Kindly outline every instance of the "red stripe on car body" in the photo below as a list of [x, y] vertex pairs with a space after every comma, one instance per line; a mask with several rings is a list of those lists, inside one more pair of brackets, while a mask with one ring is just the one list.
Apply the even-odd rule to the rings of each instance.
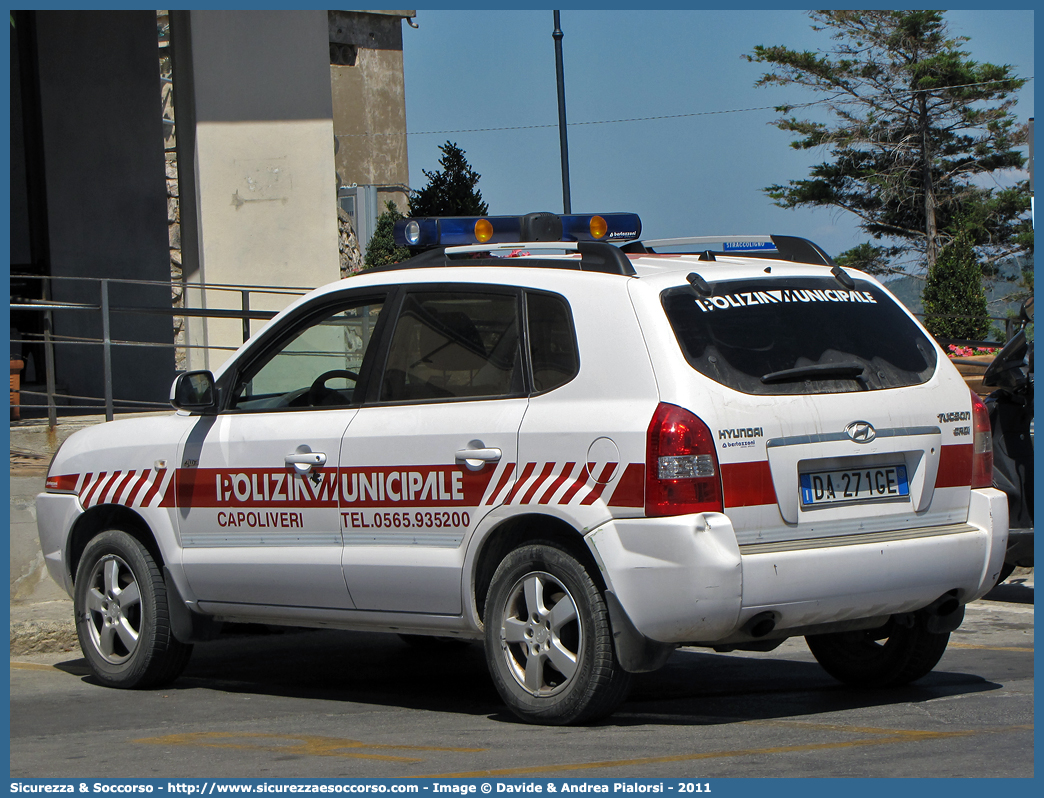
[[537, 463], [527, 463], [515, 484], [504, 500], [504, 504], [510, 504], [512, 500], [535, 469]]
[[538, 500], [537, 504], [548, 504], [553, 496], [561, 486], [571, 475], [576, 466], [576, 462], [569, 462], [564, 466], [562, 471]]
[[534, 495], [552, 474], [556, 466], [556, 462], [550, 462], [545, 464], [540, 474], [530, 487], [526, 492], [521, 500], [520, 504], [529, 504]]
[[149, 505], [158, 492], [166, 472], [166, 469], [157, 469], [155, 478], [145, 495], [141, 498], [140, 506], [145, 507]]
[[612, 507], [644, 507], [645, 476], [645, 465], [641, 463], [631, 463], [627, 466], [608, 503]]
[[496, 500], [496, 498], [506, 486], [514, 472], [515, 464], [509, 462], [498, 484], [487, 500], [486, 504], [493, 504]]
[[81, 501], [84, 507], [90, 507], [97, 490], [106, 478], [109, 472], [101, 472], [97, 478], [97, 479], [91, 482], [85, 494], [81, 497]]
[[964, 444], [946, 445], [940, 447], [940, 455], [935, 487], [940, 488], [970, 486], [972, 474], [973, 450], [973, 443]]
[[617, 467], [619, 463], [607, 463], [602, 469], [599, 475], [596, 479], [596, 485], [589, 495], [584, 498], [581, 502], [582, 506], [590, 505], [599, 499], [604, 490], [608, 485], [608, 480], [613, 472]]
[[740, 507], [766, 505], [777, 503], [769, 462], [764, 460], [739, 463], [725, 463], [720, 465], [722, 477], [724, 502], [725, 507]]
[[574, 479], [573, 483], [563, 496], [557, 503], [563, 505], [568, 504], [573, 497], [587, 484], [587, 469], [582, 467]]

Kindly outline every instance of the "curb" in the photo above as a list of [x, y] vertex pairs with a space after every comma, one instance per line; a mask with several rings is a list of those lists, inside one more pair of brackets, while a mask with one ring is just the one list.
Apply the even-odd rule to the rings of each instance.
[[15, 621], [11, 623], [10, 634], [10, 655], [50, 653], [79, 652], [79, 645], [74, 622], [70, 620], [66, 621], [46, 620], [42, 621]]

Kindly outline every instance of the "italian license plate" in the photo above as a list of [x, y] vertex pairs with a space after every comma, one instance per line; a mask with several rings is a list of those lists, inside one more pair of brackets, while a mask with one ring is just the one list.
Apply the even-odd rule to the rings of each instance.
[[910, 496], [906, 467], [901, 465], [867, 468], [810, 472], [800, 474], [800, 481], [802, 504], [807, 506], [862, 501], [897, 499]]

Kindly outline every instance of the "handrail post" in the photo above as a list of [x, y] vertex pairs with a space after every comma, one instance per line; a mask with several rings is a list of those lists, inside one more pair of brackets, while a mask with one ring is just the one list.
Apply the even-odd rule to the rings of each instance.
[[250, 320], [248, 314], [250, 308], [249, 293], [249, 289], [241, 290], [243, 316], [242, 321], [242, 332], [243, 342], [246, 343], [250, 337]]
[[[44, 349], [46, 392], [49, 428], [53, 430], [57, 425], [57, 418], [55, 394], [56, 390], [54, 346], [52, 338], [53, 320], [53, 314], [52, 310], [45, 310], [44, 315]], [[43, 298], [49, 301], [52, 297], [52, 292], [50, 286], [50, 280], [45, 279], [43, 285]]]
[[101, 279], [101, 299], [103, 346], [104, 393], [105, 401], [105, 415], [106, 421], [112, 421], [114, 417], [112, 377], [111, 350], [109, 307], [109, 279]]
[[57, 419], [55, 395], [56, 390], [55, 377], [54, 348], [51, 332], [53, 321], [52, 311], [46, 311], [44, 318], [44, 343], [45, 371], [48, 417], [49, 428], [55, 428], [57, 424]]

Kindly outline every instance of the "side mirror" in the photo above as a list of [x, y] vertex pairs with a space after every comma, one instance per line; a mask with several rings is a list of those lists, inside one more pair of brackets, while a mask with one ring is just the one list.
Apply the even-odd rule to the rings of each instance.
[[217, 393], [215, 389], [213, 374], [207, 370], [184, 372], [175, 379], [172, 386], [170, 396], [170, 402], [175, 409], [188, 411], [203, 411], [217, 408]]
[[1025, 331], [1020, 329], [1007, 342], [987, 368], [983, 376], [982, 382], [985, 387], [995, 387], [1007, 389], [1013, 391], [1023, 386], [1028, 380], [1028, 372], [1024, 368], [1028, 354], [1032, 351], [1027, 341]]
[[1028, 323], [1033, 322], [1033, 309], [1034, 301], [1033, 297], [1029, 297], [1022, 305], [1020, 309], [1020, 319]]

